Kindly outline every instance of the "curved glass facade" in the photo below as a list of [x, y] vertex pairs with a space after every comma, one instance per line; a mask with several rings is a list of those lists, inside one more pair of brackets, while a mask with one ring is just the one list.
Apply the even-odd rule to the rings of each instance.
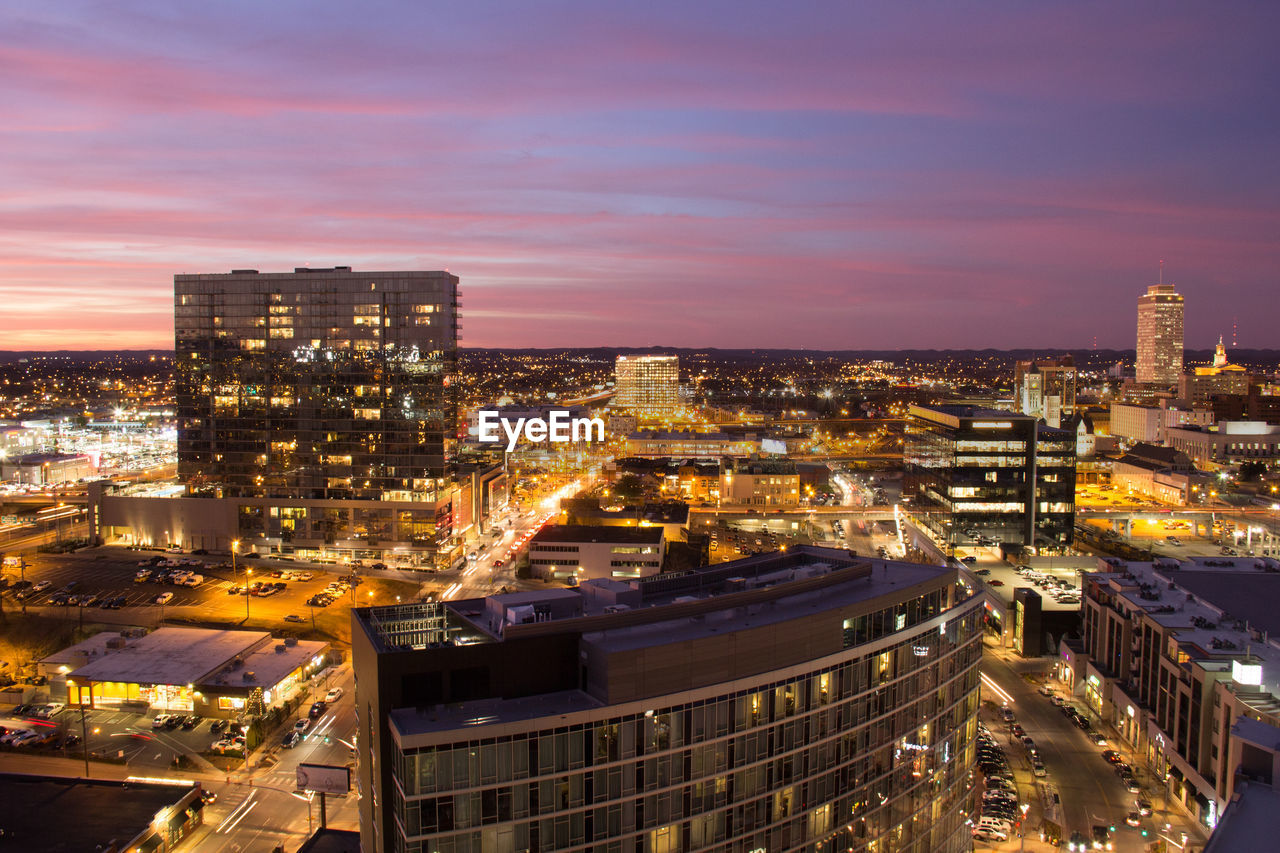
[[[386, 806], [394, 812], [394, 835], [375, 848], [413, 853], [478, 853], [492, 851], [821, 851], [960, 851], [972, 848], [967, 826], [981, 650], [979, 602], [972, 598], [944, 607], [952, 591], [945, 587], [843, 620], [842, 651], [782, 670], [632, 702], [526, 719], [514, 730], [481, 715], [464, 726], [424, 734], [396, 732]], [[486, 738], [488, 728], [507, 730]]]

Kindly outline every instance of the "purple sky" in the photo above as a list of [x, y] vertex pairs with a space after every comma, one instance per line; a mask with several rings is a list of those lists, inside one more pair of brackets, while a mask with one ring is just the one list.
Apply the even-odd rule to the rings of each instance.
[[9, 0], [0, 18], [0, 265], [0, 349], [172, 347], [172, 274], [348, 264], [358, 269], [450, 269], [464, 281], [464, 346], [642, 345], [824, 348], [999, 347], [1133, 347], [1137, 298], [1155, 278], [1159, 259], [1187, 299], [1187, 346], [1208, 348], [1238, 317], [1240, 346], [1279, 346], [1280, 200], [1280, 4], [1256, 2], [639, 3], [335, 2], [88, 3]]

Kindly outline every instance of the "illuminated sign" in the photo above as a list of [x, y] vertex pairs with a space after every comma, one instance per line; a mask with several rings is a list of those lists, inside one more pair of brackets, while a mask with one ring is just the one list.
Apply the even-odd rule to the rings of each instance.
[[1260, 686], [1262, 682], [1262, 668], [1260, 664], [1250, 663], [1245, 663], [1239, 660], [1233, 660], [1232, 667], [1232, 677], [1235, 682], [1242, 685]]
[[1011, 422], [992, 422], [988, 421], [980, 422], [975, 421], [971, 423], [972, 428], [979, 429], [1007, 429], [1012, 427]]
[[913, 652], [915, 656], [920, 657], [928, 656], [931, 647], [918, 645], [913, 647]]

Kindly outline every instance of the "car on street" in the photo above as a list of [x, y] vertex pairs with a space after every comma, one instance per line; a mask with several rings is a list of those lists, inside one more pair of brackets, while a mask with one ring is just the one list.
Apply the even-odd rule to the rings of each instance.
[[1032, 762], [1032, 771], [1034, 776], [1039, 777], [1043, 777], [1047, 775], [1047, 770], [1043, 762], [1036, 760]]
[[282, 739], [282, 746], [286, 748], [294, 748], [303, 741], [305, 736], [295, 731], [288, 731]]
[[285, 622], [296, 623], [300, 623], [304, 620], [300, 615], [294, 614], [287, 614], [284, 618]]
[[324, 701], [330, 704], [337, 701], [341, 698], [344, 692], [341, 687], [334, 687], [327, 692]]
[[317, 701], [311, 705], [308, 714], [310, 719], [316, 719], [324, 713], [326, 709], [326, 703], [322, 701]]
[[1108, 742], [1104, 735], [1098, 732], [1091, 732], [1088, 736], [1093, 743], [1098, 746], [1107, 747]]
[[301, 718], [295, 722], [294, 731], [304, 735], [309, 731], [312, 725], [312, 720], [308, 718]]
[[996, 587], [1004, 586], [1005, 585], [1003, 581], [996, 579], [988, 581], [989, 585]]
[[1113, 843], [1110, 838], [1110, 832], [1108, 827], [1100, 825], [1096, 825], [1092, 827], [1092, 850], [1113, 850]]
[[1072, 833], [1069, 839], [1067, 850], [1071, 853], [1085, 853], [1089, 848], [1089, 842], [1082, 832], [1077, 830]]
[[1152, 816], [1152, 807], [1149, 801], [1140, 798], [1136, 802], [1137, 811], [1142, 817]]
[[977, 557], [972, 555], [968, 555], [963, 557], [961, 561], [967, 564], [972, 564], [977, 562]]
[[1141, 823], [1141, 815], [1136, 811], [1130, 811], [1125, 820], [1126, 824], [1132, 827], [1138, 827]]

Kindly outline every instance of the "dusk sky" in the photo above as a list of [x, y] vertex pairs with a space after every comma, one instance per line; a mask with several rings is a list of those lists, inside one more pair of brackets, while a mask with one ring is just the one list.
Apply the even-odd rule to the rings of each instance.
[[1188, 347], [1207, 348], [1238, 319], [1240, 347], [1278, 347], [1280, 235], [1280, 4], [1272, 2], [619, 3], [485, 2], [71, 2], [10, 0], [0, 14], [0, 299], [0, 349], [171, 348], [173, 274], [348, 264], [357, 269], [448, 269], [463, 279], [463, 345], [940, 348], [1134, 346], [1137, 297], [1156, 280], [1158, 261], [1186, 298]]

